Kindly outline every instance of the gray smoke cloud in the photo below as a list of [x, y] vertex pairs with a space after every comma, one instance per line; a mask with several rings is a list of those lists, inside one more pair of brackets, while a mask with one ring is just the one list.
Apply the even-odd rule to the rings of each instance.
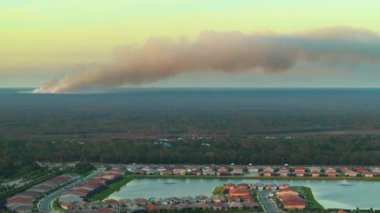
[[108, 64], [93, 67], [82, 72], [70, 75], [62, 79], [46, 82], [33, 91], [37, 93], [56, 93], [79, 92], [93, 88], [110, 89], [125, 85], [139, 85], [152, 82], [186, 72], [202, 72], [215, 71], [232, 73], [237, 72], [276, 72], [288, 70], [301, 61], [345, 63], [349, 62], [366, 63], [377, 62], [380, 58], [380, 39], [377, 33], [367, 30], [344, 27], [326, 28], [290, 34], [247, 34], [240, 32], [217, 32], [207, 31], [203, 32], [194, 40], [181, 39], [175, 40], [162, 37], [154, 37], [147, 40], [141, 45], [131, 45], [118, 48], [115, 52], [113, 61]]

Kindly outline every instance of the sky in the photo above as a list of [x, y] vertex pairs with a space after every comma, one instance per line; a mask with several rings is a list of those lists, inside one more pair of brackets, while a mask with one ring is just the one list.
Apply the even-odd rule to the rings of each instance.
[[[380, 30], [380, 16], [378, 12], [380, 1], [374, 0], [322, 0], [314, 1], [292, 0], [287, 1], [275, 0], [258, 1], [244, 0], [159, 0], [27, 0], [1, 0], [0, 5], [0, 87], [37, 87], [47, 81], [75, 76], [93, 66], [110, 63], [119, 49], [129, 45], [142, 45], [152, 37], [195, 40], [204, 32], [239, 32], [244, 35], [257, 34], [292, 35], [296, 33], [326, 28], [343, 27], [369, 31], [377, 34]], [[354, 62], [346, 61], [337, 65], [318, 61], [296, 60], [298, 61], [284, 72], [247, 72], [243, 70], [236, 72], [221, 72], [214, 70], [207, 72], [199, 72], [192, 67], [191, 71], [181, 72], [136, 84], [128, 84], [128, 81], [118, 82], [116, 86], [167, 87], [380, 87], [380, 64], [379, 60]], [[379, 54], [376, 44], [373, 49], [368, 50], [372, 54]], [[366, 52], [369, 45], [360, 48], [361, 53]]]

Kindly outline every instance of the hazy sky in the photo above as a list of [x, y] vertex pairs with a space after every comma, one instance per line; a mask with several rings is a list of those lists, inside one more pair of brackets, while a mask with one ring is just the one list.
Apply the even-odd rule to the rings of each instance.
[[[142, 44], [148, 38], [154, 36], [163, 36], [175, 39], [181, 38], [194, 39], [203, 31], [238, 31], [246, 34], [253, 33], [266, 33], [285, 34], [332, 27], [342, 26], [380, 32], [379, 0], [319, 0], [315, 1], [293, 0], [268, 0], [262, 1], [240, 0], [106, 0], [3, 0], [0, 3], [0, 87], [37, 87], [40, 83], [53, 79], [57, 79], [71, 73], [81, 72], [83, 68], [93, 64], [109, 63], [118, 47], [133, 44]], [[171, 87], [184, 86], [215, 87], [380, 87], [380, 62], [375, 61], [370, 63], [348, 63], [337, 66], [326, 66], [326, 64], [310, 62], [300, 63], [285, 72], [268, 73], [262, 72], [251, 72], [227, 73], [213, 72], [201, 73], [197, 72], [180, 74], [142, 85], [152, 87], [156, 86]], [[380, 50], [376, 49], [371, 51], [378, 55]]]

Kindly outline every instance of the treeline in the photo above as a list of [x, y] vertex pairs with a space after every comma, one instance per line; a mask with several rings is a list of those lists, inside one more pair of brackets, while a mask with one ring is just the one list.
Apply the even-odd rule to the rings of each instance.
[[73, 135], [83, 135], [108, 139], [120, 137], [155, 137], [171, 135], [241, 135], [312, 131], [349, 130], [372, 130], [380, 129], [380, 90], [274, 90], [206, 91], [170, 91], [130, 92], [115, 94], [61, 95], [9, 94], [0, 94], [0, 139], [46, 139], [69, 138]]
[[291, 138], [279, 137], [275, 138], [255, 137], [228, 137], [195, 139], [187, 138], [179, 140], [173, 138], [163, 143], [159, 143], [155, 140], [146, 139], [100, 141], [80, 141], [76, 140], [66, 141], [4, 141], [0, 143], [1, 160], [0, 171], [11, 171], [18, 166], [27, 165], [37, 160], [54, 162], [79, 161], [110, 163], [169, 163], [173, 164], [180, 163], [209, 164], [225, 164], [229, 163], [244, 164], [252, 163], [257, 164], [361, 164], [378, 164], [380, 160], [380, 138], [373, 136], [311, 136]]

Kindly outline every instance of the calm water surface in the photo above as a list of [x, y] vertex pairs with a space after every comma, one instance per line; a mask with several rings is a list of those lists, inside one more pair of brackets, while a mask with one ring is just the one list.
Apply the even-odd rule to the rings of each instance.
[[127, 198], [136, 198], [165, 197], [176, 196], [178, 197], [186, 195], [194, 196], [199, 195], [210, 195], [214, 187], [228, 182], [237, 183], [249, 183], [276, 184], [287, 183], [293, 186], [306, 186], [312, 188], [315, 198], [326, 208], [369, 208], [380, 209], [380, 182], [355, 181], [337, 180], [278, 180], [234, 179], [135, 179], [123, 187], [117, 192], [110, 195], [110, 198], [118, 199]]

